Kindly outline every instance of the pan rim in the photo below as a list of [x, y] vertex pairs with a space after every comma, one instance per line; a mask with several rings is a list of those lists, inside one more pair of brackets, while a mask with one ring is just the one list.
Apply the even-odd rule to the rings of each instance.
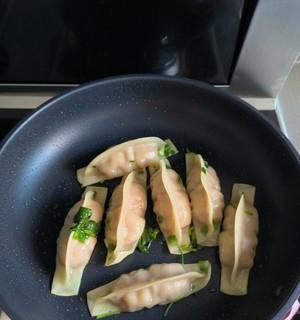
[[74, 93], [88, 89], [101, 84], [102, 85], [118, 82], [145, 80], [164, 81], [173, 83], [189, 85], [209, 91], [213, 92], [216, 95], [225, 97], [230, 100], [238, 102], [242, 107], [244, 111], [249, 113], [259, 121], [261, 122], [286, 144], [297, 160], [299, 167], [300, 165], [300, 156], [290, 140], [286, 137], [282, 131], [278, 130], [274, 123], [258, 110], [248, 103], [232, 93], [227, 91], [223, 91], [218, 88], [204, 82], [183, 77], [149, 74], [130, 74], [126, 75], [107, 77], [87, 82], [58, 94], [43, 103], [37, 107], [20, 121], [3, 139], [0, 144], [0, 156], [6, 144], [26, 123], [39, 114], [49, 108], [58, 101], [65, 98]]

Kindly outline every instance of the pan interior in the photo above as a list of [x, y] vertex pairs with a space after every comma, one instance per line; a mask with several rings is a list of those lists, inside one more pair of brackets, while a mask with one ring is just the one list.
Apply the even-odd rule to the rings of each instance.
[[[260, 218], [258, 247], [254, 267], [251, 272], [248, 295], [244, 297], [230, 297], [219, 292], [220, 267], [217, 248], [205, 248], [185, 256], [185, 262], [190, 263], [207, 258], [212, 264], [212, 277], [207, 287], [195, 295], [174, 304], [168, 315], [167, 319], [269, 319], [277, 314], [295, 287], [300, 269], [299, 245], [299, 182], [300, 172], [298, 158], [283, 138], [256, 112], [240, 101], [204, 85], [189, 81], [150, 77], [131, 77], [89, 84], [51, 101], [24, 122], [7, 140], [0, 151], [0, 197], [1, 201], [0, 228], [0, 303], [11, 315], [14, 320], [90, 319], [86, 304], [85, 292], [112, 280], [121, 274], [153, 263], [179, 262], [180, 258], [167, 253], [166, 247], [161, 238], [152, 245], [150, 254], [135, 253], [120, 264], [108, 268], [103, 266], [106, 252], [102, 235], [85, 271], [79, 296], [66, 298], [50, 295], [50, 287], [55, 266], [56, 240], [67, 211], [80, 197], [82, 191], [76, 180], [75, 171], [86, 164], [96, 155], [110, 146], [134, 138], [146, 136], [157, 136], [171, 139], [181, 152], [170, 160], [185, 182], [184, 154], [186, 149], [202, 154], [215, 169], [219, 175], [226, 202], [229, 198], [232, 184], [236, 182], [253, 184], [257, 187], [256, 204]], [[116, 319], [162, 319], [165, 307], [159, 306], [152, 309], [130, 314], [120, 314]], [[148, 224], [156, 226], [150, 200], [146, 214]], [[112, 189], [120, 180], [116, 180], [105, 184]]]

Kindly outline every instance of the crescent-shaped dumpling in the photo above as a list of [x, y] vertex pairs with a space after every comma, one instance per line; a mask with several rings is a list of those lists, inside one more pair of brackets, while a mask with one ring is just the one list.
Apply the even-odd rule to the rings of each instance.
[[174, 145], [170, 140], [163, 140], [157, 137], [146, 137], [128, 141], [110, 148], [100, 154], [89, 163], [87, 167], [82, 168], [77, 171], [77, 178], [81, 185], [84, 186], [127, 175], [127, 174], [136, 169], [145, 168], [158, 163], [162, 159], [176, 154], [178, 151]]
[[258, 213], [254, 206], [255, 190], [254, 186], [243, 184], [234, 184], [230, 203], [225, 210], [223, 225], [223, 230], [220, 234], [219, 241], [219, 253], [221, 264], [221, 291], [230, 295], [243, 295], [247, 294], [248, 280], [250, 271], [253, 266], [257, 243], [258, 223]]
[[121, 262], [124, 258], [133, 253], [144, 230], [145, 224], [145, 213], [147, 206], [147, 197], [146, 184], [147, 176], [146, 169], [140, 169], [132, 172], [123, 178], [121, 184], [116, 187], [112, 195], [106, 217], [105, 230], [105, 243], [108, 251], [105, 265], [107, 266]]
[[81, 200], [74, 205], [67, 214], [64, 224], [60, 232], [57, 243], [56, 268], [52, 284], [51, 293], [60, 296], [68, 296], [77, 295], [79, 290], [81, 280], [84, 269], [89, 261], [97, 241], [97, 234], [100, 228], [100, 224], [102, 220], [107, 189], [102, 187], [87, 187]]
[[192, 213], [192, 217], [197, 243], [202, 246], [217, 246], [221, 223], [223, 215], [224, 203], [224, 198], [222, 194], [218, 177], [215, 170], [203, 159], [201, 155], [190, 152], [186, 154], [186, 164], [187, 190], [191, 203]]
[[107, 284], [93, 290], [87, 293], [88, 308], [92, 316], [103, 317], [125, 312], [132, 312], [140, 310], [144, 308], [151, 308], [156, 305], [164, 305], [186, 297], [200, 290], [207, 285], [210, 279], [211, 271], [211, 267], [209, 261], [199, 261], [198, 263], [192, 264], [182, 264], [176, 263], [151, 265], [148, 269], [141, 269], [122, 275], [117, 279]]
[[167, 243], [170, 253], [175, 254], [181, 254], [186, 252], [186, 248], [190, 245], [189, 231], [189, 227], [191, 223], [191, 210], [189, 200], [183, 183], [180, 177], [173, 169], [169, 168], [169, 163], [165, 160], [161, 160], [159, 166], [160, 167], [150, 167], [151, 178], [150, 182], [152, 194], [153, 206], [153, 210], [157, 217], [157, 221]]

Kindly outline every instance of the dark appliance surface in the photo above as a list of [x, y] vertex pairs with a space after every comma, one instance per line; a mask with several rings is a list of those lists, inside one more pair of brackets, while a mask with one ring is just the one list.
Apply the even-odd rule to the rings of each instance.
[[0, 0], [0, 84], [78, 84], [88, 81], [114, 75], [141, 73], [151, 73], [184, 76], [216, 84], [227, 84], [252, 17], [257, 0], [142, 0], [93, 0], [86, 2], [75, 0], [13, 0]]

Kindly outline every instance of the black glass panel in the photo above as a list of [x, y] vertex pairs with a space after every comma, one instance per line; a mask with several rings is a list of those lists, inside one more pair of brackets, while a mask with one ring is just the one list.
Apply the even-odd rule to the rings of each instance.
[[95, 0], [86, 1], [72, 0], [0, 0], [0, 83], [43, 83], [47, 84], [72, 83], [79, 83], [111, 75], [146, 72], [185, 76], [202, 80], [216, 84], [223, 84], [228, 82], [241, 23], [241, 19], [246, 0]]

